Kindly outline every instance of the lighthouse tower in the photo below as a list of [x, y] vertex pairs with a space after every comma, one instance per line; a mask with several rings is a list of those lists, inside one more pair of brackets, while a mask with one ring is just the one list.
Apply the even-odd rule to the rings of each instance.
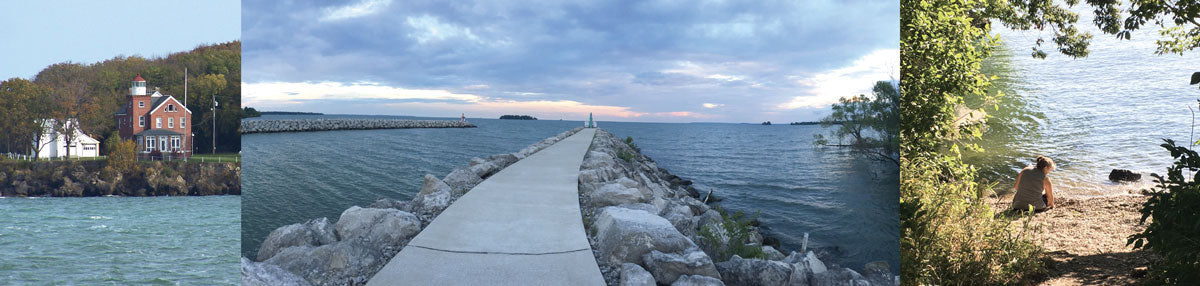
[[139, 73], [132, 83], [130, 89], [130, 96], [142, 96], [146, 95], [146, 81], [141, 77]]

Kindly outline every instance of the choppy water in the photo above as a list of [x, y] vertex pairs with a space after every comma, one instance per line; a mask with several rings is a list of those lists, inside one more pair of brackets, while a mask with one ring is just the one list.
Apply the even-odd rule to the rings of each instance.
[[[674, 174], [693, 180], [699, 189], [714, 188], [726, 209], [758, 212], [769, 233], [780, 238], [786, 249], [798, 250], [804, 232], [810, 232], [812, 246], [836, 248], [842, 264], [858, 269], [866, 262], [883, 259], [898, 270], [898, 170], [893, 166], [853, 157], [838, 148], [814, 149], [810, 143], [819, 126], [805, 126], [697, 123], [677, 124], [601, 122], [599, 126], [621, 137], [632, 136], [645, 153]], [[440, 176], [475, 157], [514, 152], [540, 140], [581, 125], [581, 121], [532, 121], [471, 119], [480, 128], [462, 129], [413, 129], [264, 134], [244, 135], [242, 254], [252, 258], [265, 235], [277, 227], [319, 217], [337, 218], [341, 211], [353, 205], [364, 206], [383, 196], [407, 201], [420, 190], [424, 173]]]
[[[996, 31], [1005, 45], [999, 56], [991, 60], [985, 70], [1000, 75], [1000, 85], [1009, 95], [1001, 105], [1003, 110], [992, 114], [1000, 116], [990, 123], [993, 130], [984, 143], [988, 155], [974, 157], [974, 162], [982, 167], [987, 177], [1001, 184], [1002, 188], [1011, 189], [1018, 169], [1033, 164], [1033, 158], [1040, 154], [1054, 158], [1059, 169], [1051, 174], [1057, 192], [1078, 196], [1111, 195], [1150, 187], [1149, 176], [1144, 176], [1141, 184], [1115, 184], [1107, 181], [1108, 172], [1116, 168], [1129, 169], [1145, 173], [1163, 173], [1172, 161], [1167, 151], [1159, 146], [1165, 137], [1186, 145], [1191, 135], [1192, 114], [1188, 107], [1196, 111], [1200, 89], [1188, 83], [1191, 74], [1200, 70], [1200, 50], [1184, 54], [1154, 55], [1155, 41], [1159, 36], [1154, 28], [1134, 33], [1131, 40], [1122, 40], [1100, 33], [1091, 22], [1091, 11], [1081, 6], [1073, 10], [1081, 14], [1080, 28], [1094, 34], [1088, 58], [1074, 59], [1053, 53], [1045, 60], [1030, 58], [1030, 49], [1039, 34], [1035, 32]], [[1051, 34], [1044, 32], [1041, 36], [1052, 38]]]
[[204, 197], [165, 197], [13, 198], [0, 198], [0, 284], [27, 285], [236, 285], [241, 283], [237, 242], [240, 213], [238, 196], [208, 196]]

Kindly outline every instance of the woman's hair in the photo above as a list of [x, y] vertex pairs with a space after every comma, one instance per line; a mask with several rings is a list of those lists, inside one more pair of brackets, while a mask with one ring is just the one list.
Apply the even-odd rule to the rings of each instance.
[[1053, 168], [1055, 167], [1055, 164], [1053, 160], [1047, 157], [1043, 156], [1038, 156], [1036, 159], [1036, 168], [1039, 169], [1044, 170], [1048, 167]]

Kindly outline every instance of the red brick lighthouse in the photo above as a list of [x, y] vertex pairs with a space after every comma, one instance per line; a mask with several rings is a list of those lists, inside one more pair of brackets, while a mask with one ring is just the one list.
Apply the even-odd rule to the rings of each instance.
[[120, 137], [124, 140], [134, 140], [137, 144], [138, 157], [156, 159], [177, 159], [190, 157], [192, 153], [191, 111], [185, 106], [172, 96], [159, 93], [157, 89], [151, 94], [147, 93], [146, 82], [139, 74], [132, 82], [126, 104], [115, 114]]

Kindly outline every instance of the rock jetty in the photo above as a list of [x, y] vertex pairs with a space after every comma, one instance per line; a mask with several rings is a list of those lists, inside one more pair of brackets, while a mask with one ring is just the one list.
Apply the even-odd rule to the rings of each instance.
[[287, 120], [242, 120], [241, 125], [241, 134], [261, 133], [294, 132], [342, 130], [394, 129], [419, 128], [472, 128], [477, 127], [469, 122], [453, 120], [415, 120], [393, 119], [291, 119]]
[[271, 232], [260, 247], [255, 258], [242, 258], [242, 285], [277, 285], [281, 283], [296, 285], [362, 285], [383, 267], [418, 233], [452, 203], [487, 178], [518, 161], [578, 132], [580, 127], [545, 139], [514, 153], [493, 155], [485, 158], [473, 158], [467, 166], [460, 166], [441, 178], [429, 174], [425, 175], [423, 187], [409, 202], [383, 198], [366, 207], [354, 206], [344, 211], [335, 223], [325, 217], [281, 227]]
[[[692, 187], [692, 182], [671, 174], [648, 157], [641, 154], [636, 145], [630, 144], [603, 130], [598, 130], [581, 167], [579, 179], [580, 204], [592, 249], [608, 285], [899, 285], [899, 277], [893, 275], [885, 262], [873, 262], [863, 267], [863, 273], [822, 262], [814, 252], [784, 254], [770, 245], [755, 226], [740, 234], [730, 233], [725, 224], [733, 222], [715, 207], [701, 201], [701, 194]], [[734, 248], [757, 250], [740, 253]], [[734, 237], [744, 237], [745, 241], [734, 241]]]
[[[741, 236], [725, 232], [726, 217], [715, 208], [703, 202], [691, 182], [671, 174], [631, 145], [599, 129], [579, 170], [579, 202], [592, 251], [608, 285], [898, 285], [899, 277], [891, 274], [886, 263], [873, 262], [863, 268], [863, 272], [824, 263], [811, 251], [786, 255], [763, 243], [764, 239], [756, 228]], [[282, 283], [297, 285], [362, 285], [373, 276], [417, 234], [453, 202], [493, 174], [581, 130], [577, 128], [541, 141], [517, 152], [472, 159], [468, 166], [460, 166], [441, 178], [426, 174], [421, 191], [408, 202], [382, 198], [365, 208], [354, 206], [343, 212], [336, 222], [321, 218], [278, 228], [266, 238], [255, 257], [242, 259], [242, 285], [271, 285]], [[734, 244], [762, 249], [759, 259], [728, 254]], [[745, 241], [736, 241], [731, 237], [745, 237]]]

